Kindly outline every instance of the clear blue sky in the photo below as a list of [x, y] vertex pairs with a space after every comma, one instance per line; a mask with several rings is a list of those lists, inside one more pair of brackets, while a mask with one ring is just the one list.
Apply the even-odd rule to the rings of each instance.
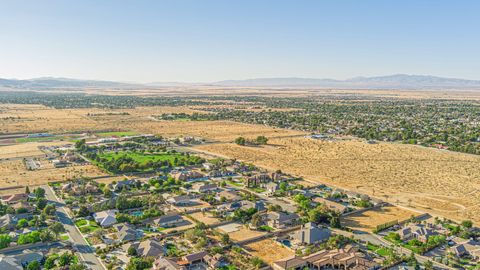
[[27, 78], [48, 76], [145, 82], [160, 81], [176, 81], [205, 82], [218, 80], [269, 77], [284, 77], [343, 78], [401, 73], [480, 79], [480, 1], [408, 0], [389, 1], [385, 0], [318, 1], [244, 0], [218, 0], [126, 1], [82, 0], [76, 1], [0, 0], [0, 78]]

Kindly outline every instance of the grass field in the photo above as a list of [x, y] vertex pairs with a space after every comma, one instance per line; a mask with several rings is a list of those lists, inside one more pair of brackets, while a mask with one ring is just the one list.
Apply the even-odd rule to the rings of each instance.
[[135, 162], [140, 163], [145, 163], [149, 161], [155, 162], [162, 161], [166, 161], [173, 162], [175, 158], [179, 159], [185, 157], [178, 153], [150, 154], [145, 154], [134, 152], [117, 152], [119, 153], [112, 152], [108, 152], [110, 153], [106, 153], [99, 155], [99, 156], [108, 160], [117, 159], [123, 156], [126, 156], [133, 159]]

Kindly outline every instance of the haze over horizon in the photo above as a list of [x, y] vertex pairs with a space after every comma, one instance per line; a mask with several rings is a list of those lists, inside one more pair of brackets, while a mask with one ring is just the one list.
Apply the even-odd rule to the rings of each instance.
[[360, 76], [370, 77], [397, 74], [422, 74], [442, 77], [478, 80], [480, 37], [475, 34], [480, 26], [480, 3], [476, 1], [404, 1], [396, 3], [377, 0], [331, 2], [321, 1], [221, 1], [217, 0], [195, 1], [124, 1], [120, 4], [116, 1], [3, 1], [0, 7], [0, 78], [28, 79], [48, 76], [82, 79], [145, 83], [156, 82], [209, 82], [263, 78], [327, 78], [343, 80]]

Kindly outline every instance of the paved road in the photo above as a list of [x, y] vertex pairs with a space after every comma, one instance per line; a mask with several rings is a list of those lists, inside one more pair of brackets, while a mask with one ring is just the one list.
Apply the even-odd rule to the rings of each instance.
[[62, 199], [57, 197], [50, 186], [45, 185], [41, 187], [44, 188], [46, 192], [46, 198], [51, 202], [55, 203], [57, 209], [56, 214], [60, 222], [64, 225], [66, 230], [69, 235], [74, 248], [78, 251], [82, 260], [90, 269], [95, 270], [105, 270], [105, 268], [100, 260], [96, 255], [92, 247], [88, 245], [88, 244], [81, 234], [71, 218], [66, 211], [65, 204]]

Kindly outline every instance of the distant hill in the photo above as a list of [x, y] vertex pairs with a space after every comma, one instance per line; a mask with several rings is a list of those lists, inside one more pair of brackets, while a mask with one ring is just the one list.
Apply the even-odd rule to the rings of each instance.
[[0, 87], [18, 89], [39, 89], [72, 88], [78, 89], [79, 88], [132, 88], [142, 86], [138, 84], [123, 83], [119, 82], [108, 81], [90, 80], [85, 80], [65, 78], [44, 77], [42, 78], [38, 78], [25, 80], [9, 79], [0, 79]]
[[398, 74], [394, 75], [373, 77], [357, 77], [345, 80], [305, 78], [263, 78], [240, 80], [228, 80], [209, 83], [192, 83], [170, 82], [154, 82], [146, 84], [134, 83], [127, 83], [110, 81], [88, 80], [48, 77], [24, 80], [8, 79], [0, 79], [0, 88], [17, 89], [30, 89], [34, 90], [57, 89], [67, 90], [72, 89], [94, 88], [103, 89], [151, 89], [165, 87], [184, 87], [207, 86], [242, 87], [282, 87], [299, 88], [303, 87], [316, 88], [370, 89], [459, 89], [457, 90], [467, 89], [480, 90], [480, 80], [470, 80], [422, 75], [415, 75]]
[[470, 80], [421, 75], [415, 75], [397, 74], [395, 75], [372, 77], [358, 77], [345, 80], [323, 79], [301, 78], [264, 78], [241, 80], [229, 80], [213, 83], [213, 85], [225, 86], [276, 87], [311, 87], [334, 88], [351, 88], [374, 89], [402, 89], [451, 88], [468, 89], [466, 88], [480, 89], [480, 80]]

